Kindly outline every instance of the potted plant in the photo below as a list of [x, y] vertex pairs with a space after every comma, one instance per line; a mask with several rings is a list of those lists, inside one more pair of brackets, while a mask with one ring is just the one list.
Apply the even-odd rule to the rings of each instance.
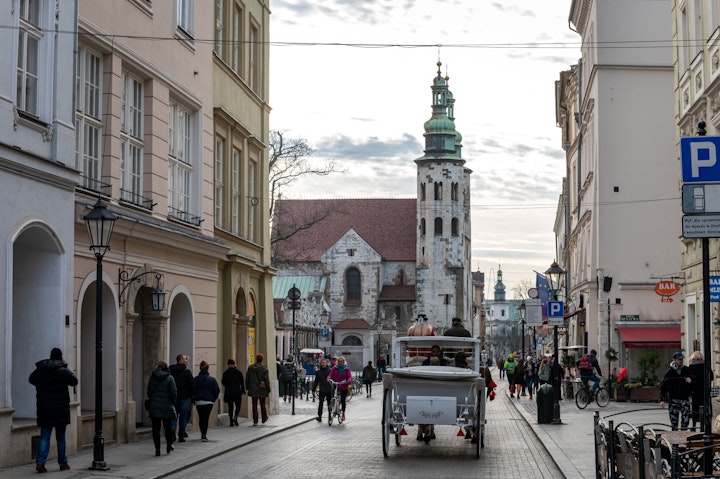
[[576, 363], [576, 358], [574, 354], [565, 354], [562, 358], [561, 363], [563, 367], [566, 372], [565, 376], [564, 383], [565, 398], [570, 399], [574, 398], [573, 382], [572, 381], [573, 376], [572, 372], [575, 367]]
[[640, 369], [640, 376], [636, 380], [632, 389], [631, 398], [634, 401], [659, 401], [660, 393], [660, 381], [657, 375], [657, 370], [660, 365], [660, 355], [658, 351], [654, 349], [649, 349], [645, 355], [637, 362]]

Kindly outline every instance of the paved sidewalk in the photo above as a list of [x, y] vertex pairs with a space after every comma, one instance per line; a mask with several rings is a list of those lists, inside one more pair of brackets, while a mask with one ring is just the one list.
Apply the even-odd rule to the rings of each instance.
[[507, 381], [504, 379], [499, 381], [500, 395], [501, 400], [511, 401], [530, 426], [539, 440], [545, 447], [567, 479], [595, 479], [597, 469], [595, 464], [593, 430], [595, 410], [599, 410], [600, 416], [613, 420], [616, 425], [622, 422], [628, 422], [637, 425], [651, 423], [669, 424], [667, 409], [661, 409], [658, 403], [636, 403], [611, 401], [605, 408], [599, 408], [596, 403], [583, 410], [578, 409], [574, 400], [560, 400], [560, 417], [562, 424], [538, 424], [536, 395], [531, 401], [528, 396], [513, 399], [509, 396]]
[[83, 450], [68, 458], [72, 470], [59, 472], [56, 458], [52, 457], [47, 464], [48, 476], [37, 475], [34, 463], [0, 470], [0, 476], [4, 479], [13, 479], [47, 477], [60, 477], [64, 479], [83, 478], [119, 478], [130, 479], [163, 478], [175, 472], [208, 460], [227, 452], [304, 423], [314, 420], [314, 416], [305, 410], [314, 410], [315, 406], [311, 408], [312, 400], [307, 406], [305, 401], [297, 400], [296, 405], [296, 415], [291, 415], [291, 407], [288, 403], [280, 405], [280, 414], [270, 416], [268, 423], [252, 426], [252, 420], [238, 418], [239, 427], [220, 426], [208, 429], [208, 443], [201, 442], [199, 430], [189, 431], [190, 436], [185, 443], [175, 443], [175, 450], [170, 454], [165, 454], [165, 439], [161, 439], [162, 456], [156, 457], [151, 437], [133, 443], [110, 445], [106, 445], [104, 452], [105, 460], [110, 469], [106, 471], [93, 471], [88, 469], [93, 460], [93, 448]]

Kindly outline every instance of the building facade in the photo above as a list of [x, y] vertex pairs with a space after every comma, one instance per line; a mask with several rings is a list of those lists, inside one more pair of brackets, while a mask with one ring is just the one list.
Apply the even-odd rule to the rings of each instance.
[[[680, 345], [680, 302], [666, 302], [653, 291], [659, 281], [677, 276], [680, 266], [679, 256], [673, 253], [679, 233], [680, 215], [677, 207], [678, 179], [673, 122], [669, 120], [672, 113], [672, 55], [666, 45], [653, 45], [653, 41], [670, 36], [671, 15], [665, 5], [642, 2], [599, 2], [591, 0], [573, 0], [568, 18], [572, 27], [581, 37], [581, 60], [556, 81], [556, 121], [562, 132], [561, 144], [566, 153], [566, 175], [554, 227], [558, 240], [557, 262], [567, 271], [560, 291], [570, 312], [566, 315], [567, 337], [559, 340], [570, 348], [597, 349], [602, 368], [607, 371], [606, 351], [611, 347], [619, 353], [620, 365], [638, 372], [637, 363], [649, 348], [658, 348], [663, 364]], [[623, 42], [623, 48], [601, 48], [605, 44]], [[640, 333], [643, 341], [632, 340]]]
[[[0, 76], [0, 153], [3, 226], [9, 247], [1, 259], [4, 313], [0, 322], [0, 341], [11, 346], [2, 356], [5, 378], [0, 408], [1, 442], [10, 445], [0, 453], [0, 468], [33, 461], [32, 442], [40, 432], [35, 423], [35, 390], [26, 381], [36, 361], [48, 357], [51, 347], [60, 347], [81, 382], [71, 394], [72, 422], [67, 433], [68, 453], [94, 443], [97, 297], [101, 297], [102, 345], [102, 425], [105, 444], [133, 441], [149, 431], [149, 420], [142, 406], [148, 377], [160, 359], [174, 363], [177, 353], [189, 354], [194, 375], [203, 359], [210, 363], [211, 374], [220, 375], [229, 356], [239, 359], [242, 368], [253, 353], [271, 349], [274, 335], [267, 207], [268, 75], [269, 2], [215, 2], [216, 11], [197, 1], [116, 0], [112, 2], [19, 0], [0, 5], [0, 12], [15, 27], [2, 30], [5, 64], [18, 65]], [[102, 275], [92, 251], [84, 218], [99, 199], [117, 216], [109, 249], [102, 259]], [[160, 312], [153, 309], [150, 292], [163, 289], [166, 299]], [[210, 421], [217, 424], [223, 411], [215, 409]]]

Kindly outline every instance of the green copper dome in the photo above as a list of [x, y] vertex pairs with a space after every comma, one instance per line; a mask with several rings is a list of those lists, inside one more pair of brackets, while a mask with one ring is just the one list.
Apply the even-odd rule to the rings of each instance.
[[441, 74], [441, 68], [442, 63], [438, 60], [437, 65], [438, 69], [431, 88], [433, 97], [431, 118], [424, 123], [425, 155], [422, 159], [429, 159], [429, 157], [455, 157], [460, 160], [462, 136], [455, 130], [454, 115], [454, 98], [448, 87], [448, 77]]

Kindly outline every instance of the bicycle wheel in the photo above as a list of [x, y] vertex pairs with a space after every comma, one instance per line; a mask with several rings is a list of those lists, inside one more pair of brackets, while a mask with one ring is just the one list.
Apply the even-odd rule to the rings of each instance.
[[580, 409], [586, 408], [590, 400], [589, 392], [587, 388], [581, 388], [576, 394], [575, 398], [577, 407]]
[[596, 401], [599, 407], [604, 407], [609, 403], [610, 397], [609, 392], [606, 388], [602, 387], [601, 387], [597, 390], [596, 395]]
[[335, 407], [336, 401], [334, 397], [332, 397], [328, 409], [328, 425], [331, 426], [333, 422], [334, 412], [335, 414]]

